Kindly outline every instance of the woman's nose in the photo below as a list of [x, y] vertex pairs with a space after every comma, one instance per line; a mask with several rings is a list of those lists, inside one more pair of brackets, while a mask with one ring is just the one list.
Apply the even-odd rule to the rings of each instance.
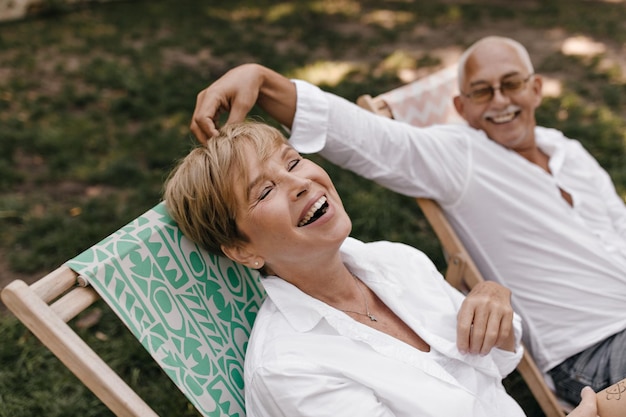
[[292, 184], [293, 190], [292, 194], [296, 199], [302, 197], [307, 193], [311, 186], [311, 181], [310, 179], [294, 175], [292, 179]]

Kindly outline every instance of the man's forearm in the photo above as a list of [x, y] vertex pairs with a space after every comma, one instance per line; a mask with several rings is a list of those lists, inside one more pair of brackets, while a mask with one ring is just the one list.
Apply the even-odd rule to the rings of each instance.
[[297, 103], [297, 93], [295, 85], [287, 78], [268, 68], [259, 66], [258, 69], [262, 78], [262, 82], [257, 100], [257, 104], [271, 116], [280, 123], [291, 129], [294, 120]]
[[626, 378], [610, 386], [604, 390], [600, 391], [597, 395], [598, 413], [600, 417], [623, 417], [626, 413]]

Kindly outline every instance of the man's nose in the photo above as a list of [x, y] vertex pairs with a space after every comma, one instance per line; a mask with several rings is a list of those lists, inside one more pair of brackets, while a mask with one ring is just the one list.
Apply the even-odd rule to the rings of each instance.
[[501, 86], [496, 86], [498, 87], [492, 87], [493, 89], [493, 93], [492, 102], [497, 103], [508, 103], [509, 101], [509, 97], [505, 94], [504, 94]]

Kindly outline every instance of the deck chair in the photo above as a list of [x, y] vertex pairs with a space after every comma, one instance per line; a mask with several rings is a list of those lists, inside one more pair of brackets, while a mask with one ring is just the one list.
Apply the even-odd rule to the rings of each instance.
[[[457, 75], [457, 66], [453, 65], [413, 82], [374, 97], [366, 94], [357, 98], [357, 104], [361, 107], [380, 115], [418, 126], [447, 123], [465, 123], [454, 107], [452, 98], [458, 94]], [[441, 243], [447, 260], [446, 280], [456, 288], [465, 291], [471, 288], [484, 279], [438, 204], [433, 199], [417, 198], [417, 202]], [[517, 370], [524, 379], [531, 392], [547, 417], [563, 417], [566, 409], [571, 407], [562, 405], [549, 387], [530, 354], [526, 350]]]
[[4, 288], [1, 295], [6, 306], [117, 416], [151, 417], [157, 415], [66, 323], [99, 298], [105, 301], [204, 417], [230, 416], [245, 417], [243, 386], [243, 359], [252, 324], [265, 295], [257, 273], [229, 260], [203, 251], [184, 237], [161, 203], [102, 241], [31, 285], [17, 279]]

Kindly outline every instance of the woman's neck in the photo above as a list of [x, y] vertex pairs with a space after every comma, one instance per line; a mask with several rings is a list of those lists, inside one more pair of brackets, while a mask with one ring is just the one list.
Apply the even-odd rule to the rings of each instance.
[[354, 279], [351, 273], [338, 254], [334, 259], [321, 262], [317, 262], [313, 265], [301, 264], [288, 266], [276, 271], [276, 275], [297, 287], [302, 291], [311, 296], [330, 305], [355, 297], [355, 292]]

